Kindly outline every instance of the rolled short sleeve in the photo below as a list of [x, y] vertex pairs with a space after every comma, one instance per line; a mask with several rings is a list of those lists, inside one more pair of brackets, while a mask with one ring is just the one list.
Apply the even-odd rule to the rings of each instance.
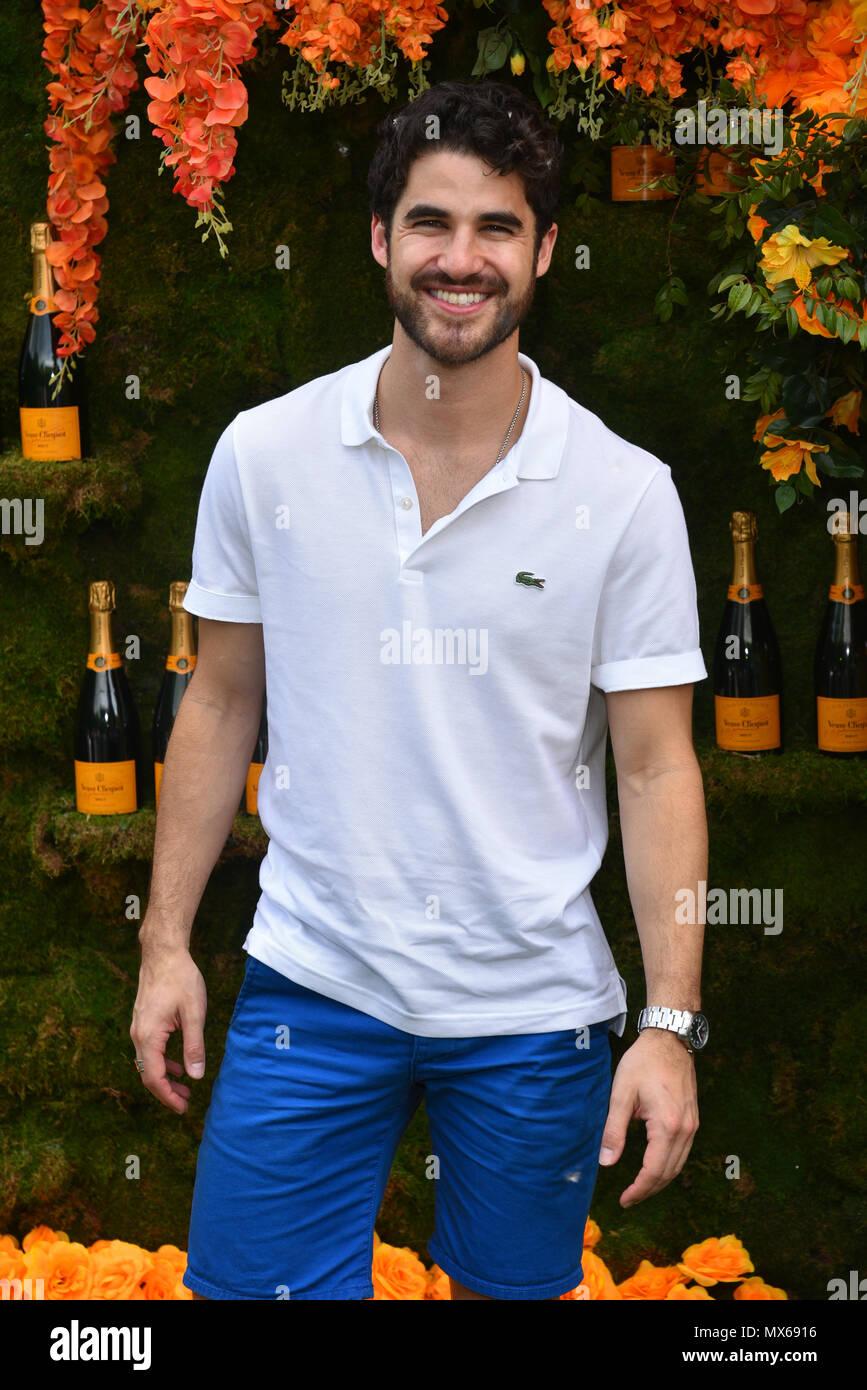
[[700, 648], [695, 580], [683, 510], [668, 465], [663, 464], [648, 483], [610, 562], [600, 601], [594, 636], [590, 683], [605, 692], [691, 683], [708, 676]]
[[192, 558], [192, 577], [184, 598], [184, 609], [203, 617], [234, 622], [262, 622], [255, 567], [234, 445], [234, 420], [222, 433], [213, 451], [200, 495]]

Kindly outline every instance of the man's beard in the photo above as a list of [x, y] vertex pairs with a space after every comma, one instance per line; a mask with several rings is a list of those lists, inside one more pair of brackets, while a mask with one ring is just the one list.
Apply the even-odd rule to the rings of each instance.
[[[518, 298], [502, 298], [500, 291], [491, 292], [495, 303], [493, 320], [480, 338], [475, 329], [459, 328], [460, 318], [451, 329], [446, 319], [442, 318], [442, 332], [432, 329], [428, 321], [429, 312], [423, 303], [424, 289], [405, 291], [396, 287], [391, 274], [390, 257], [386, 267], [385, 281], [386, 291], [395, 316], [409, 338], [434, 360], [446, 366], [456, 366], [475, 361], [491, 351], [510, 336], [526, 317], [534, 300], [536, 276], [532, 277], [524, 293]], [[437, 277], [428, 275], [423, 277], [424, 284]]]

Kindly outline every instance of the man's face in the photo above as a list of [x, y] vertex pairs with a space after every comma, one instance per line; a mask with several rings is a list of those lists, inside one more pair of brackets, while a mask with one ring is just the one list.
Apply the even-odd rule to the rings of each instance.
[[[372, 219], [372, 249], [376, 260], [386, 268], [386, 290], [395, 316], [410, 339], [436, 361], [452, 367], [477, 360], [512, 335], [526, 316], [534, 298], [536, 276], [547, 271], [558, 229], [555, 223], [543, 237], [537, 259], [534, 255], [535, 220], [518, 174], [498, 175], [474, 155], [449, 151], [431, 151], [412, 163], [406, 186], [395, 209], [388, 244], [381, 219]], [[478, 302], [453, 304], [436, 296], [434, 290], [487, 296]]]

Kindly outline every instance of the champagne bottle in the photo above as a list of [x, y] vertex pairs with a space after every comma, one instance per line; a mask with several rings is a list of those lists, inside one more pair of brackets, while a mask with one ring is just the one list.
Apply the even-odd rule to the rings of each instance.
[[714, 653], [714, 696], [717, 745], [722, 749], [750, 754], [781, 751], [781, 664], [777, 639], [756, 574], [755, 557], [757, 526], [755, 513], [735, 510], [730, 523], [733, 546], [733, 572]]
[[260, 776], [267, 757], [268, 740], [267, 717], [267, 699], [263, 696], [263, 707], [257, 740], [254, 748], [246, 782], [245, 799], [245, 808], [247, 813], [251, 815], [257, 814], [258, 799], [257, 795]]
[[114, 650], [111, 627], [111, 615], [115, 607], [114, 584], [109, 581], [96, 581], [89, 585], [90, 634], [88, 658], [78, 705], [74, 750], [77, 811], [93, 814], [114, 814], [135, 811], [138, 807], [138, 768], [141, 744], [139, 719], [119, 653]]
[[836, 520], [834, 536], [835, 565], [826, 608], [816, 647], [814, 668], [816, 703], [817, 743], [820, 751], [830, 756], [857, 757], [867, 753], [867, 602], [859, 570], [857, 529], [851, 529], [849, 513], [840, 513]]
[[183, 696], [191, 678], [197, 659], [192, 615], [182, 605], [188, 586], [187, 580], [170, 583], [169, 606], [171, 617], [171, 635], [169, 652], [166, 659], [165, 670], [153, 718], [153, 743], [155, 794], [155, 805], [158, 810], [162, 772], [171, 731]]
[[29, 305], [29, 317], [19, 362], [19, 411], [22, 452], [25, 458], [58, 461], [88, 457], [89, 435], [82, 362], [75, 362], [73, 378], [65, 380], [57, 393], [49, 380], [60, 370], [63, 359], [56, 354], [61, 332], [54, 324], [53, 317], [57, 310], [53, 272], [46, 255], [52, 231], [50, 222], [38, 222], [31, 225], [31, 249], [33, 256], [33, 291]]

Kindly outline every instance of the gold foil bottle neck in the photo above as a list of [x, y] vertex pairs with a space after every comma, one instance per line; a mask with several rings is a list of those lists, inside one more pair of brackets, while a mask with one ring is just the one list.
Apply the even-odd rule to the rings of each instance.
[[835, 542], [843, 542], [848, 543], [858, 533], [850, 530], [850, 512], [846, 509], [836, 513], [833, 520], [833, 528], [832, 535]]
[[181, 610], [186, 611], [183, 607], [183, 600], [189, 585], [189, 581], [178, 581], [170, 583], [170, 588], [169, 607], [172, 612]]
[[49, 222], [40, 222], [31, 223], [30, 234], [30, 238], [31, 252], [44, 251], [52, 240], [52, 224]]
[[90, 611], [105, 612], [112, 612], [115, 608], [115, 591], [113, 581], [93, 581], [89, 587], [89, 605]]
[[748, 511], [733, 511], [730, 523], [730, 530], [733, 541], [755, 541], [757, 537], [757, 521], [755, 513]]

